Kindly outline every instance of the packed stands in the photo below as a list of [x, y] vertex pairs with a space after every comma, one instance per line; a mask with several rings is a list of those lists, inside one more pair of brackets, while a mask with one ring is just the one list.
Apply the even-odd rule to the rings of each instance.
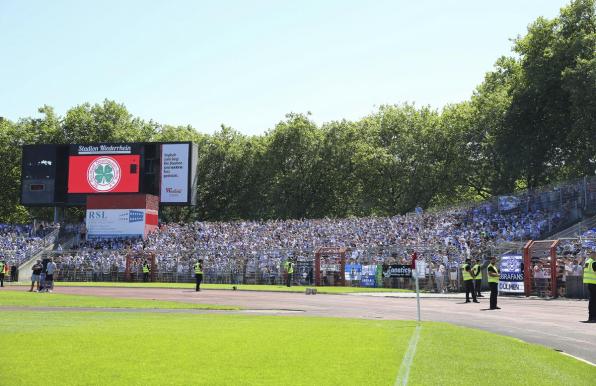
[[22, 225], [0, 224], [0, 254], [10, 266], [17, 266], [31, 257], [38, 252], [52, 240], [45, 239], [54, 229], [53, 227], [41, 225], [34, 228], [30, 225]]
[[349, 249], [349, 258], [354, 261], [376, 263], [407, 262], [413, 249], [420, 251], [431, 262], [456, 266], [464, 257], [489, 256], [497, 244], [538, 237], [546, 231], [549, 222], [557, 221], [559, 214], [555, 213], [548, 216], [540, 211], [523, 214], [491, 212], [488, 206], [466, 210], [460, 209], [433, 213], [377, 218], [324, 219], [310, 220], [211, 222], [197, 222], [186, 224], [162, 224], [158, 232], [150, 234], [146, 240], [102, 240], [82, 242], [78, 250], [65, 252], [59, 261], [70, 271], [101, 272], [123, 271], [125, 255], [138, 256], [149, 253], [155, 255], [161, 272], [182, 274], [191, 271], [192, 260], [200, 257], [205, 260], [206, 275], [235, 275], [240, 272], [259, 273], [264, 276], [278, 273], [281, 262], [290, 257], [299, 260], [311, 260], [315, 247], [323, 245], [343, 246]]
[[577, 218], [583, 208], [596, 199], [572, 184], [532, 193], [527, 192], [514, 196], [503, 196], [482, 203], [426, 213], [419, 211], [401, 216], [334, 219], [305, 219], [261, 221], [203, 222], [161, 224], [157, 232], [152, 233], [144, 240], [85, 240], [85, 227], [81, 224], [64, 227], [79, 233], [78, 249], [60, 252], [57, 259], [63, 280], [123, 280], [127, 257], [134, 259], [133, 274], [140, 270], [140, 261], [150, 256], [154, 256], [160, 280], [183, 280], [191, 278], [193, 261], [198, 258], [204, 259], [205, 282], [244, 282], [248, 276], [254, 283], [279, 281], [282, 274], [282, 262], [291, 257], [298, 262], [298, 271], [312, 263], [314, 251], [318, 246], [347, 247], [349, 261], [364, 264], [409, 264], [412, 252], [417, 251], [419, 257], [426, 262], [429, 276], [444, 276], [446, 289], [458, 286], [451, 278], [457, 278], [461, 261], [468, 257], [483, 259], [529, 239], [541, 239], [566, 226]]

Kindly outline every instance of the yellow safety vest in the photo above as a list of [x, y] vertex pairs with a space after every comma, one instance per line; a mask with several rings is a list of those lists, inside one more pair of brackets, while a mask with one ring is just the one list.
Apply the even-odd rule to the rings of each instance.
[[145, 273], [149, 273], [150, 271], [149, 265], [144, 264], [142, 268], [144, 274]]
[[482, 280], [481, 267], [479, 264], [475, 264], [472, 268], [472, 270], [474, 274], [474, 280]]
[[2, 262], [0, 262], [0, 274], [3, 274], [4, 272], [5, 264]]
[[196, 274], [203, 274], [202, 268], [201, 267], [199, 263], [195, 263], [194, 268], [195, 275]]
[[596, 261], [590, 257], [585, 263], [584, 265], [583, 274], [583, 283], [586, 284], [596, 284], [596, 271], [593, 270], [593, 263]]
[[287, 273], [289, 274], [293, 274], [294, 272], [294, 264], [290, 262], [289, 264], [288, 262], [287, 269]]
[[468, 266], [468, 264], [466, 263], [464, 264], [463, 264], [461, 268], [462, 270], [463, 280], [466, 281], [471, 280], [473, 279], [471, 273], [467, 270]]
[[[499, 283], [499, 276], [492, 276], [488, 275], [488, 282], [491, 283]], [[488, 268], [492, 267], [495, 271], [498, 275], [499, 273], [499, 272], [497, 267], [491, 264], [489, 264]]]

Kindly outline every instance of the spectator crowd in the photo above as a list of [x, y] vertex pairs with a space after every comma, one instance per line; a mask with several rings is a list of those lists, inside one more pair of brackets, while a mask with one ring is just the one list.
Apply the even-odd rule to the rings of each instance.
[[41, 225], [36, 227], [29, 225], [0, 224], [0, 254], [10, 266], [16, 266], [23, 262], [36, 253], [44, 246], [44, 237], [53, 228]]
[[[503, 196], [494, 201], [435, 212], [425, 212], [419, 208], [413, 213], [389, 217], [301, 219], [259, 221], [201, 222], [160, 224], [159, 228], [144, 239], [89, 239], [85, 224], [63, 224], [63, 233], [75, 235], [73, 247], [69, 246], [63, 252], [60, 246], [55, 259], [60, 277], [69, 280], [108, 280], [120, 277], [127, 271], [127, 257], [135, 261], [128, 268], [134, 272], [140, 270], [140, 261], [148, 258], [155, 262], [156, 274], [192, 275], [194, 260], [203, 258], [205, 275], [219, 281], [232, 281], [241, 276], [275, 277], [280, 275], [284, 260], [293, 259], [301, 276], [308, 276], [316, 248], [322, 246], [344, 247], [347, 251], [347, 263], [368, 265], [409, 264], [413, 250], [426, 265], [427, 277], [436, 277], [436, 289], [440, 291], [457, 286], [457, 278], [461, 262], [467, 258], [485, 258], [524, 240], [541, 238], [567, 223], [572, 212], [589, 201], [576, 186], [572, 186], [514, 196]], [[0, 225], [0, 249], [11, 264], [18, 264], [40, 248], [43, 234], [49, 229], [39, 229], [24, 225]], [[559, 250], [564, 277], [577, 273], [586, 246], [596, 247], [585, 240], [580, 242], [561, 243]], [[548, 267], [532, 266], [536, 278], [549, 275]], [[335, 263], [332, 258], [323, 256], [322, 265], [332, 271]], [[596, 237], [596, 232], [592, 231], [583, 238]]]
[[469, 209], [457, 209], [433, 213], [423, 213], [386, 217], [260, 221], [202, 222], [161, 224], [158, 231], [148, 235], [145, 240], [136, 239], [83, 240], [75, 251], [67, 251], [57, 260], [60, 272], [85, 272], [85, 276], [106, 275], [125, 271], [126, 256], [142, 258], [151, 255], [155, 257], [158, 271], [182, 274], [191, 272], [194, 259], [204, 258], [206, 275], [229, 274], [233, 276], [246, 272], [265, 276], [278, 273], [282, 262], [290, 258], [296, 261], [311, 261], [318, 246], [347, 247], [349, 261], [370, 264], [408, 263], [413, 249], [418, 250], [422, 258], [429, 262], [429, 269], [449, 271], [458, 269], [459, 264], [464, 258], [489, 256], [498, 244], [540, 237], [552, 223], [560, 219], [559, 213], [546, 214], [539, 210], [527, 213], [519, 211], [503, 212], [495, 211], [491, 206], [485, 205]]

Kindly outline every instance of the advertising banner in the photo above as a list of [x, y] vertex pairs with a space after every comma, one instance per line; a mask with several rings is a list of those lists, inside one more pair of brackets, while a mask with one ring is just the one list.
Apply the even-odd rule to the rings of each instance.
[[499, 280], [499, 291], [505, 293], [524, 293], [524, 276], [522, 267], [523, 265], [523, 257], [520, 255], [506, 255], [502, 256], [499, 265], [499, 271], [500, 275]]
[[377, 265], [363, 265], [362, 268], [362, 274], [360, 284], [363, 287], [375, 287], [376, 285], [376, 279]]
[[310, 276], [314, 266], [314, 262], [312, 261], [305, 261], [299, 260], [296, 262], [295, 271], [295, 275], [296, 273], [302, 278], [307, 278]]
[[161, 165], [161, 177], [160, 200], [163, 203], [185, 203], [189, 201], [189, 184], [190, 144], [185, 143], [181, 144], [162, 144]]
[[386, 277], [411, 277], [412, 275], [412, 270], [410, 265], [401, 265], [396, 264], [392, 265], [388, 265], [383, 267], [384, 271], [383, 272], [383, 276]]
[[105, 155], [101, 156], [69, 156], [68, 179], [68, 193], [135, 193], [139, 191], [139, 173], [140, 155]]
[[89, 239], [114, 238], [120, 238], [141, 237], [145, 235], [146, 214], [146, 209], [94, 209], [92, 210], [87, 210], [86, 217], [86, 226]]
[[345, 278], [346, 280], [355, 281], [361, 280], [362, 272], [362, 265], [360, 264], [346, 264], [345, 267]]
[[335, 264], [321, 263], [320, 268], [321, 271], [326, 272], [339, 272], [340, 270], [340, 264]]
[[381, 264], [377, 264], [376, 266], [376, 270], [375, 281], [377, 286], [381, 287], [383, 284], [383, 265]]
[[499, 199], [499, 209], [503, 211], [506, 211], [514, 209], [518, 207], [520, 203], [520, 201], [518, 197], [512, 196], [499, 196], [498, 201]]
[[417, 260], [416, 261], [416, 269], [415, 269], [417, 277], [420, 278], [425, 278], [428, 266], [428, 265], [425, 260], [419, 259]]

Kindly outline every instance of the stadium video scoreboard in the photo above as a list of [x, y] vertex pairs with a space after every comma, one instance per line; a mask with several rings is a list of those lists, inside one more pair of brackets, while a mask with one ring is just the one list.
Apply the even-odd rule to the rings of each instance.
[[61, 145], [24, 145], [22, 155], [21, 203], [26, 206], [85, 206], [87, 194], [114, 195], [124, 193], [141, 193], [159, 196], [161, 205], [194, 205], [196, 201], [197, 173], [196, 169], [198, 153], [196, 145], [191, 142], [171, 142], [169, 143], [112, 143]]

